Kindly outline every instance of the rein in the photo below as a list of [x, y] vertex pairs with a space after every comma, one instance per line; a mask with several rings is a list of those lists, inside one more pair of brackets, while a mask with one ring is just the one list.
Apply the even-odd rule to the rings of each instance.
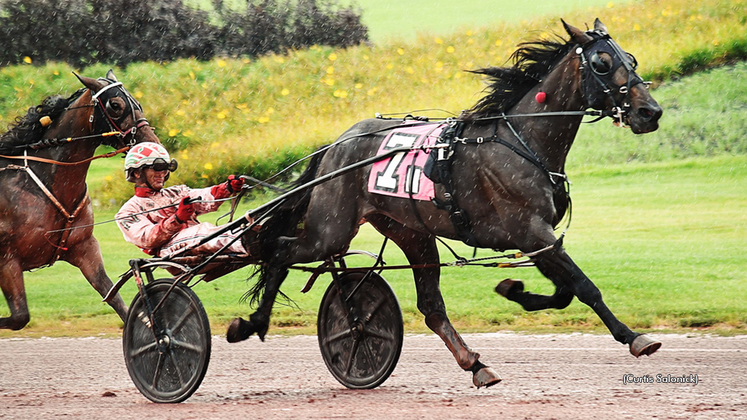
[[129, 150], [130, 146], [126, 146], [126, 147], [110, 152], [79, 161], [75, 162], [64, 162], [33, 156], [12, 156], [0, 155], [0, 158], [10, 159], [21, 160], [27, 161], [28, 160], [62, 166], [74, 166], [91, 162], [91, 161], [102, 158], [109, 158], [125, 152]]

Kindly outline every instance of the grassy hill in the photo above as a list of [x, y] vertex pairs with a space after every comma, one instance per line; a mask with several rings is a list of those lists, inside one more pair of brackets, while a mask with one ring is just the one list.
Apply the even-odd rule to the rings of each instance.
[[[375, 47], [365, 46], [343, 50], [320, 47], [257, 59], [222, 58], [207, 62], [186, 59], [170, 63], [138, 63], [116, 71], [119, 77], [144, 106], [149, 119], [182, 166], [174, 181], [203, 186], [220, 180], [230, 173], [246, 173], [263, 179], [319, 145], [330, 142], [353, 123], [376, 114], [438, 108], [456, 113], [475, 104], [483, 87], [481, 79], [463, 71], [489, 65], [504, 65], [518, 42], [563, 32], [558, 17], [543, 16], [519, 22], [500, 22], [459, 32], [420, 36], [415, 42], [393, 40]], [[747, 36], [744, 30], [745, 0], [695, 2], [676, 0], [667, 2], [647, 1], [563, 13], [568, 22], [582, 27], [598, 16], [605, 22], [620, 45], [637, 56], [642, 77], [661, 83], [684, 73], [747, 56]], [[78, 87], [69, 67], [60, 63], [41, 66], [25, 65], [0, 69], [0, 126], [5, 126], [19, 113], [51, 93], [70, 93]], [[102, 203], [124, 199], [130, 189], [122, 181], [117, 163], [110, 163], [112, 169], [100, 180], [104, 187], [92, 190]], [[101, 76], [109, 67], [101, 65], [82, 70], [83, 75]], [[616, 161], [628, 161], [630, 154], [625, 154]], [[430, 112], [440, 117], [447, 114]]]

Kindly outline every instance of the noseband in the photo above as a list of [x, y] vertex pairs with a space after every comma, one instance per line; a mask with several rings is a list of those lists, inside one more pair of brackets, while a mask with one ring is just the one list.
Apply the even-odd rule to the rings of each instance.
[[[646, 82], [635, 73], [637, 62], [633, 55], [625, 52], [613, 41], [609, 35], [600, 31], [588, 31], [587, 34], [591, 36], [592, 40], [578, 47], [576, 51], [581, 60], [582, 93], [587, 107], [603, 111], [606, 107], [605, 96], [598, 95], [600, 91], [613, 102], [612, 117], [617, 123], [624, 124], [625, 117], [630, 111], [631, 107], [629, 95], [634, 85], [643, 84], [647, 89], [651, 82]], [[627, 82], [623, 85], [617, 85], [612, 78], [621, 66], [627, 71]], [[613, 60], [610, 66], [602, 60], [599, 53], [607, 53]]]

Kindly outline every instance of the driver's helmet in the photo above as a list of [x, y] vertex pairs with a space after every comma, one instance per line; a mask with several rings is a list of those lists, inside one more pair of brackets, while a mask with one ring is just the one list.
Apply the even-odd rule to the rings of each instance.
[[143, 142], [132, 146], [126, 155], [124, 167], [127, 181], [131, 182], [135, 182], [133, 171], [139, 168], [156, 166], [155, 170], [164, 170], [175, 171], [177, 167], [177, 163], [175, 159], [171, 159], [167, 151], [162, 145], [151, 142]]

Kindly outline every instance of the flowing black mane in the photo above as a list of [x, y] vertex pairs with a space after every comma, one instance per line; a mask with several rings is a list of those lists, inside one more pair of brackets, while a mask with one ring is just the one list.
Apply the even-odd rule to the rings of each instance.
[[86, 88], [82, 88], [77, 91], [71, 96], [67, 98], [60, 95], [53, 95], [46, 98], [38, 105], [30, 108], [26, 114], [15, 118], [14, 122], [10, 124], [9, 129], [6, 133], [0, 136], [0, 150], [7, 153], [18, 152], [18, 147], [40, 141], [46, 129], [39, 121], [43, 116], [48, 116], [53, 120], [57, 118], [69, 105], [82, 95]]
[[558, 37], [554, 40], [539, 40], [522, 43], [509, 59], [515, 64], [511, 67], [491, 67], [474, 70], [470, 72], [487, 76], [489, 84], [485, 91], [489, 93], [477, 102], [467, 113], [467, 118], [477, 118], [499, 114], [506, 112], [531, 90], [553, 67], [558, 61], [570, 51], [575, 44]]

